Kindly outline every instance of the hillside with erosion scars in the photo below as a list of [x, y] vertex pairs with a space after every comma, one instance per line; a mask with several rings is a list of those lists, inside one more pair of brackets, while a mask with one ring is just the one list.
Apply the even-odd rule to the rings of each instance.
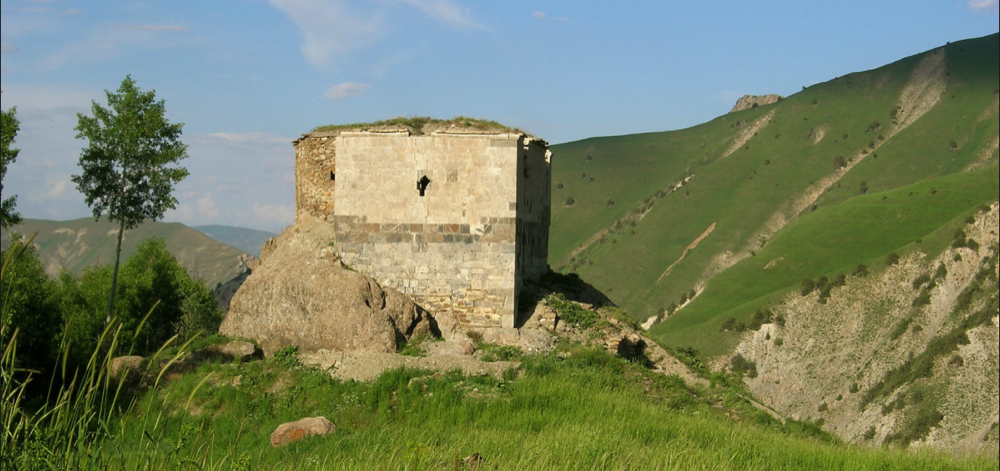
[[[965, 315], [954, 315], [959, 298], [968, 290], [978, 275], [996, 256], [999, 206], [995, 202], [987, 213], [980, 213], [964, 229], [970, 240], [978, 241], [979, 248], [950, 248], [931, 260], [918, 251], [901, 259], [899, 263], [867, 277], [851, 277], [843, 287], [835, 289], [826, 303], [820, 303], [815, 293], [805, 296], [793, 291], [770, 309], [785, 319], [785, 325], [765, 324], [757, 331], [744, 333], [735, 352], [756, 364], [756, 375], [745, 380], [756, 398], [791, 419], [823, 420], [825, 429], [849, 441], [876, 444], [885, 443], [918, 418], [923, 399], [905, 399], [940, 391], [933, 400], [943, 419], [914, 445], [974, 453], [998, 444], [983, 439], [997, 422], [1000, 392], [998, 343], [1000, 320], [995, 314], [990, 322], [967, 330], [968, 342], [936, 360], [932, 376], [905, 383], [899, 389], [866, 405], [861, 401], [867, 391], [885, 379], [886, 375], [929, 348], [933, 341], [954, 329]], [[913, 307], [922, 291], [914, 289], [916, 278], [939, 270], [947, 273], [932, 282], [929, 301]], [[726, 368], [729, 357], [716, 360], [715, 368]], [[968, 312], [985, 308], [982, 300], [973, 304]], [[993, 265], [993, 276], [1000, 275]]]
[[[715, 257], [703, 274], [699, 282], [701, 284], [756, 252], [772, 237], [786, 225], [813, 205], [857, 165], [889, 140], [885, 139], [875, 142], [875, 146], [866, 150], [859, 151], [851, 158], [846, 160], [846, 165], [836, 170], [810, 185], [802, 195], [788, 202], [771, 216], [767, 221], [754, 235], [749, 238], [746, 246], [734, 252], [728, 251]], [[914, 69], [899, 98], [900, 110], [898, 124], [894, 125], [889, 132], [889, 138], [907, 128], [933, 108], [944, 95], [946, 88], [946, 56], [943, 48], [926, 55]], [[826, 126], [820, 126], [814, 134], [813, 141], [817, 145], [826, 133]], [[731, 148], [726, 154], [728, 156], [749, 140], [747, 133], [752, 129], [746, 129], [739, 138], [743, 144]], [[751, 128], [764, 128], [759, 124], [766, 118], [770, 121], [773, 111], [756, 121]], [[982, 160], [984, 164], [992, 154], [990, 150]], [[995, 143], [992, 148], [996, 149]]]

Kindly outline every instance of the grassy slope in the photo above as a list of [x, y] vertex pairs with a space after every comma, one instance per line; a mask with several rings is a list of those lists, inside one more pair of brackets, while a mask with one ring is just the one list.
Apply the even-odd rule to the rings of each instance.
[[[104, 220], [95, 222], [91, 217], [68, 221], [55, 221], [26, 219], [23, 224], [15, 227], [12, 231], [28, 237], [37, 233], [34, 242], [39, 249], [40, 258], [50, 274], [56, 274], [63, 267], [75, 273], [79, 273], [89, 266], [113, 263], [117, 231], [117, 226]], [[165, 238], [167, 248], [193, 276], [203, 279], [210, 288], [235, 276], [240, 251], [217, 241], [180, 223], [148, 222], [126, 233], [122, 245], [122, 260], [127, 260], [140, 243], [151, 237]], [[3, 246], [7, 245], [9, 234], [5, 232], [3, 236]]]
[[[453, 469], [454, 460], [479, 452], [489, 465], [507, 469], [781, 469], [900, 469], [996, 469], [996, 463], [985, 456], [966, 461], [936, 454], [861, 448], [840, 444], [810, 426], [792, 422], [785, 426], [751, 407], [730, 391], [689, 390], [674, 378], [666, 378], [603, 352], [566, 346], [563, 354], [524, 358], [523, 373], [499, 381], [488, 376], [464, 377], [457, 373], [428, 377], [428, 372], [394, 369], [370, 384], [336, 381], [316, 370], [288, 370], [274, 363], [206, 365], [155, 393], [145, 394], [115, 445], [100, 447], [100, 459], [126, 468], [169, 467], [188, 460], [204, 469], [229, 469], [244, 459], [257, 469]], [[278, 424], [308, 416], [325, 416], [338, 426], [335, 436], [310, 439], [275, 450], [268, 445], [268, 435]], [[739, 414], [739, 423], [724, 414]], [[239, 376], [239, 387], [231, 384]], [[717, 403], [726, 410], [711, 407]]]
[[213, 239], [222, 243], [238, 249], [248, 254], [258, 257], [264, 244], [271, 238], [275, 237], [279, 234], [258, 230], [238, 227], [219, 225], [207, 225], [203, 226], [196, 226], [192, 228], [207, 235]]
[[[854, 197], [838, 205], [820, 208], [785, 227], [754, 257], [750, 257], [715, 277], [700, 296], [666, 322], [654, 327], [653, 333], [668, 344], [694, 346], [708, 355], [724, 353], [727, 343], [718, 342], [720, 323], [730, 316], [746, 321], [760, 305], [799, 286], [804, 277], [815, 278], [826, 274], [831, 281], [837, 273], [852, 273], [860, 262], [875, 267], [888, 252], [902, 251], [931, 236], [941, 228], [977, 209], [982, 203], [995, 201], [1000, 190], [998, 167], [994, 165], [984, 169], [951, 175], [883, 192]], [[926, 245], [935, 247], [951, 241], [952, 229], [946, 241], [936, 240]]]
[[[997, 138], [996, 90], [1000, 83], [997, 72], [999, 35], [947, 45], [947, 90], [944, 98], [915, 124], [893, 136], [890, 115], [922, 54], [872, 71], [848, 75], [807, 89], [778, 103], [724, 116], [705, 124], [681, 131], [593, 139], [554, 146], [554, 189], [554, 203], [550, 258], [553, 268], [576, 271], [640, 319], [655, 314], [703, 281], [715, 257], [727, 251], [738, 252], [755, 243], [755, 236], [771, 216], [802, 195], [810, 185], [833, 172], [836, 156], [855, 159], [878, 135], [891, 136], [876, 149], [877, 158], [866, 157], [817, 201], [820, 207], [833, 206], [858, 193], [862, 180], [872, 193], [958, 172], [979, 160], [979, 153]], [[695, 175], [687, 186], [658, 200], [646, 217], [633, 227], [626, 226], [584, 252], [585, 263], [570, 264], [570, 252], [672, 182], [691, 174]], [[744, 147], [725, 158], [723, 154], [741, 130], [769, 112], [770, 120]], [[716, 230], [658, 283], [661, 273], [679, 258], [686, 247], [715, 222]], [[826, 134], [818, 143], [808, 136], [821, 130]], [[883, 129], [866, 132], [870, 123], [877, 120]], [[569, 208], [561, 203], [571, 195], [577, 202]], [[949, 150], [950, 138], [959, 142], [959, 150]], [[789, 277], [797, 282], [814, 272]], [[945, 209], [956, 215], [968, 207]], [[606, 203], [610, 197], [617, 203], [611, 208]], [[996, 152], [986, 160], [996, 164]]]

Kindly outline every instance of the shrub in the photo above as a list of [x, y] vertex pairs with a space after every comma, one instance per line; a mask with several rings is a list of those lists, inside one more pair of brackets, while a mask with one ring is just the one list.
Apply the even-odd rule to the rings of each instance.
[[564, 189], [564, 184], [562, 183], [557, 183], [556, 188], [557, 189], [559, 190]]
[[608, 199], [606, 203], [606, 206], [610, 208], [611, 207], [615, 206], [616, 202], [612, 199]]
[[854, 276], [864, 277], [868, 275], [868, 270], [865, 264], [859, 263], [856, 267], [855, 271], [854, 272]]
[[481, 359], [486, 362], [503, 361], [516, 361], [523, 355], [523, 351], [519, 347], [512, 345], [483, 344], [481, 347], [484, 353]]
[[949, 149], [951, 150], [955, 150], [959, 147], [958, 146], [957, 142], [953, 139], [952, 138], [949, 142]]
[[779, 347], [783, 345], [784, 342], [782, 338], [779, 337], [774, 340], [774, 345]]
[[912, 286], [914, 290], [920, 289], [922, 286], [931, 280], [931, 278], [928, 274], [924, 273], [915, 278], [912, 283]]
[[755, 378], [757, 375], [757, 368], [755, 363], [749, 361], [739, 354], [735, 354], [730, 361], [731, 371], [739, 375], [743, 375], [748, 378]]
[[831, 285], [833, 287], [842, 287], [846, 285], [846, 275], [844, 274], [839, 274], [834, 280]]
[[753, 315], [749, 324], [747, 328], [754, 331], [759, 330], [763, 324], [771, 323], [774, 317], [772, 312], [768, 309], [761, 310], [757, 310]]
[[815, 282], [810, 278], [804, 278], [801, 284], [800, 292], [802, 296], [806, 296], [812, 293], [816, 289]]
[[942, 278], [946, 277], [948, 273], [948, 271], [944, 263], [940, 263], [936, 270], [933, 278], [936, 280]]
[[839, 155], [835, 157], [833, 166], [834, 170], [838, 170], [847, 167], [847, 162], [844, 156], [840, 155]]
[[896, 265], [899, 261], [899, 255], [895, 252], [891, 252], [887, 255], [886, 260], [886, 264], [887, 266], [891, 266]]
[[672, 302], [664, 310], [664, 314], [665, 316], [669, 316], [673, 314], [676, 310], [678, 306], [677, 305], [677, 304]]
[[866, 194], [868, 192], [869, 188], [866, 181], [862, 181], [859, 185], [859, 194], [862, 195]]
[[929, 290], [926, 289], [921, 291], [920, 295], [916, 298], [914, 300], [912, 304], [913, 307], [920, 307], [931, 304], [931, 294]]
[[568, 197], [565, 201], [565, 206], [571, 206], [575, 204], [575, 202], [574, 198], [570, 197]]
[[746, 325], [742, 322], [738, 320], [733, 317], [728, 317], [722, 324], [720, 328], [720, 332], [730, 332], [728, 331], [742, 332], [746, 330]]
[[578, 326], [581, 328], [590, 328], [595, 324], [599, 317], [598, 313], [583, 308], [578, 304], [566, 299], [562, 293], [556, 293], [545, 298], [545, 304], [555, 310], [560, 319], [569, 324]]
[[904, 334], [908, 329], [913, 320], [912, 316], [903, 319], [897, 323], [890, 335], [890, 340], [896, 340]]
[[293, 345], [291, 345], [274, 352], [273, 357], [268, 361], [271, 363], [289, 369], [300, 366], [298, 347]]

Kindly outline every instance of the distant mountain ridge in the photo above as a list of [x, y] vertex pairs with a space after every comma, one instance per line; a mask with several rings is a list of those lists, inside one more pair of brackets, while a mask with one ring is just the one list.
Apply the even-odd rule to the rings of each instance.
[[[67, 221], [24, 219], [23, 224], [12, 227], [2, 233], [2, 246], [6, 249], [14, 232], [25, 238], [35, 235], [34, 244], [38, 249], [39, 256], [49, 275], [55, 276], [64, 268], [74, 273], [80, 273], [89, 266], [113, 264], [116, 241], [117, 225], [104, 220], [96, 221], [91, 217]], [[214, 288], [217, 283], [224, 283], [240, 274], [240, 256], [245, 254], [237, 249], [217, 241], [202, 233], [179, 223], [147, 222], [134, 229], [126, 232], [122, 244], [122, 261], [127, 260], [140, 243], [151, 237], [160, 237], [165, 240], [167, 248], [190, 274], [205, 281], [208, 288]]]
[[270, 239], [279, 235], [271, 232], [240, 227], [221, 225], [202, 225], [191, 227], [218, 241], [238, 249], [255, 257], [259, 257], [261, 250], [266, 242]]

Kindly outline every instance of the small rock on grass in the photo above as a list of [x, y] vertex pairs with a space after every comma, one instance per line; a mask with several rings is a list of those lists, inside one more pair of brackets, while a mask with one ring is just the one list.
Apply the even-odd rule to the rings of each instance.
[[314, 417], [312, 418], [307, 418], [294, 422], [282, 424], [270, 435], [270, 442], [273, 447], [278, 447], [316, 435], [333, 434], [336, 430], [336, 426], [324, 417]]

